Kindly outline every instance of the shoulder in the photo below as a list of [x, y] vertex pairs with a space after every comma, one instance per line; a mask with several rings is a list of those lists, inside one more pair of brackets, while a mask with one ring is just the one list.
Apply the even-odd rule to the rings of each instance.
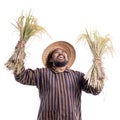
[[39, 72], [37, 71], [42, 72], [52, 71], [50, 70], [52, 69], [48, 68], [42, 67], [44, 68], [36, 68], [35, 71]]
[[80, 77], [84, 77], [82, 76], [86, 75], [82, 72], [77, 70], [69, 69], [69, 73], [72, 74], [74, 74]]

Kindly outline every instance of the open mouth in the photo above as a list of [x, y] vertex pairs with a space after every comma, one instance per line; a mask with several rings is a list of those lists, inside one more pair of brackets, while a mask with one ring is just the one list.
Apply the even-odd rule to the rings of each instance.
[[62, 55], [59, 55], [57, 58], [61, 60], [66, 58]]

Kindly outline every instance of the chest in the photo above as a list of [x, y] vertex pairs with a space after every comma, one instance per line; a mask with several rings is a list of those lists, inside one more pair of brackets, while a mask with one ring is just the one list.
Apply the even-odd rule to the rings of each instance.
[[49, 73], [48, 75], [48, 73], [41, 75], [41, 78], [39, 79], [41, 82], [41, 87], [42, 91], [50, 91], [48, 92], [55, 90], [66, 91], [64, 90], [76, 91], [79, 87], [79, 81], [78, 77], [74, 74], [72, 74], [67, 72], [65, 73]]

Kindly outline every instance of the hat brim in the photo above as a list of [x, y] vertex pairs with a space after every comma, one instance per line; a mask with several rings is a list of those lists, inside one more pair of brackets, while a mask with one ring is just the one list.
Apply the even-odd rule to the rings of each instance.
[[65, 50], [69, 57], [68, 66], [69, 67], [71, 67], [74, 62], [76, 55], [76, 53], [74, 47], [69, 43], [65, 41], [58, 41], [56, 42], [55, 42], [49, 45], [43, 52], [42, 57], [42, 61], [44, 65], [45, 66], [46, 66], [48, 55], [56, 49], [59, 48]]

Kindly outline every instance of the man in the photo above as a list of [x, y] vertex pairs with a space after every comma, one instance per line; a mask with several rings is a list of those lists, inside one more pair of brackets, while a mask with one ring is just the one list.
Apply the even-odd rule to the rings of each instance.
[[17, 81], [23, 84], [28, 85], [33, 85], [37, 87], [38, 88], [41, 101], [40, 110], [39, 108], [38, 119], [36, 120], [81, 120], [81, 95], [82, 91], [96, 95], [100, 93], [102, 89], [103, 88], [98, 89], [93, 87], [89, 85], [87, 80], [84, 77], [84, 73], [70, 69], [75, 59], [75, 51], [72, 45], [64, 41], [58, 41], [53, 43], [46, 48], [43, 53], [42, 59], [45, 66], [45, 68], [38, 68], [35, 70], [29, 69], [25, 69], [24, 65], [23, 64], [22, 72], [17, 75], [14, 71], [15, 78]]

